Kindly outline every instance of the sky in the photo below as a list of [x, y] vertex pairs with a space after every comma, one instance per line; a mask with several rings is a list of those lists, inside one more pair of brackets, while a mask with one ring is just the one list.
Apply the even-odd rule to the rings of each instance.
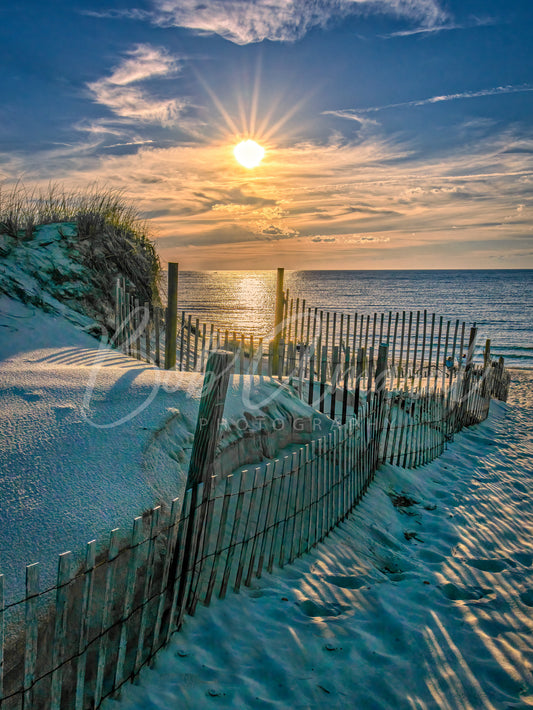
[[[96, 184], [121, 189], [149, 222], [163, 263], [176, 260], [183, 269], [338, 269], [533, 268], [532, 214], [533, 4], [528, 0], [206, 0], [118, 0], [30, 0], [0, 6], [0, 185], [5, 189], [20, 180], [28, 186], [56, 183], [75, 189]], [[234, 145], [249, 137], [265, 148], [265, 158], [250, 170], [236, 163]]]

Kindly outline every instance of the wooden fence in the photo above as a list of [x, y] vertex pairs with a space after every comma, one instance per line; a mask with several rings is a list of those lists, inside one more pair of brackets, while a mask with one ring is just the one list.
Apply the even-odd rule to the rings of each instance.
[[440, 455], [457, 430], [486, 418], [492, 395], [506, 395], [508, 376], [501, 363], [486, 361], [484, 367], [475, 367], [470, 360], [447, 390], [387, 390], [387, 348], [382, 345], [373, 379], [356, 417], [290, 455], [233, 474], [205, 479], [186, 491], [183, 501], [175, 499], [168, 508], [156, 507], [149, 514], [135, 518], [131, 531], [112, 530], [105, 554], [96, 557], [96, 541], [89, 542], [84, 563], [75, 565], [70, 551], [59, 556], [57, 583], [44, 591], [39, 585], [39, 563], [27, 566], [25, 599], [4, 605], [3, 578], [0, 574], [0, 706], [3, 710], [99, 708], [105, 697], [119, 694], [123, 684], [136, 676], [181, 625], [185, 614], [194, 614], [199, 602], [207, 606], [214, 595], [221, 598], [277, 566], [282, 567], [312, 548], [346, 517], [362, 497], [380, 463], [388, 462], [407, 467], [418, 467]]
[[[305, 300], [290, 299], [287, 291], [283, 295], [283, 319], [268, 339], [216, 327], [182, 311], [177, 319], [175, 356], [172, 360], [178, 370], [205, 372], [209, 351], [221, 349], [233, 353], [232, 368], [236, 373], [275, 376], [288, 382], [299, 397], [314, 407], [345, 423], [349, 416], [357, 416], [359, 405], [370, 390], [376, 370], [379, 345], [388, 344], [385, 388], [401, 392], [446, 392], [458, 387], [465, 374], [467, 361], [486, 378], [490, 374], [487, 366], [490, 361], [490, 341], [486, 341], [482, 364], [474, 364], [478, 330], [475, 325], [467, 330], [466, 322], [445, 320], [440, 316], [424, 311], [363, 315], [328, 312], [306, 306]], [[162, 309], [145, 304], [141, 307], [119, 282], [117, 286], [117, 326], [115, 341], [127, 354], [158, 365], [165, 360], [164, 321]]]
[[[208, 352], [213, 349], [223, 348], [235, 352], [235, 371], [242, 373], [254, 372], [278, 376], [296, 376], [304, 366], [307, 374], [312, 364], [318, 379], [324, 369], [333, 373], [337, 364], [355, 373], [358, 352], [363, 350], [362, 373], [366, 373], [377, 352], [379, 344], [388, 343], [390, 368], [398, 388], [420, 388], [431, 383], [436, 389], [450, 371], [445, 362], [451, 361], [457, 370], [469, 344], [466, 321], [448, 320], [426, 310], [365, 314], [332, 312], [307, 306], [305, 299], [290, 298], [288, 290], [283, 293], [283, 320], [273, 330], [269, 337], [260, 338], [233, 330], [218, 328], [182, 310], [178, 319], [176, 368], [185, 371], [204, 371]], [[118, 279], [116, 288], [115, 343], [131, 356], [159, 365], [163, 361], [162, 350], [165, 346], [165, 315], [162, 308], [148, 303], [140, 303], [133, 293], [128, 292], [123, 279]]]
[[[253, 373], [297, 378], [309, 376], [309, 369], [314, 368], [315, 379], [319, 379], [323, 372], [331, 373], [338, 369], [351, 371], [351, 381], [355, 376], [358, 352], [364, 352], [360, 370], [364, 376], [376, 356], [379, 344], [387, 343], [389, 347], [391, 385], [395, 382], [398, 388], [432, 386], [435, 390], [443, 385], [451, 369], [445, 363], [450, 360], [456, 370], [461, 367], [461, 354], [465, 354], [466, 322], [452, 321], [428, 312], [376, 313], [357, 318], [357, 314], [331, 313], [309, 308], [285, 323], [275, 353], [272, 339], [220, 328], [182, 311], [179, 320], [176, 366], [177, 370], [204, 372], [208, 354], [213, 348], [233, 351], [235, 371], [245, 375]], [[130, 356], [158, 365], [163, 362], [164, 338], [164, 314], [162, 309], [148, 304], [138, 304], [131, 294], [120, 303], [128, 302], [130, 307], [117, 329], [114, 342]], [[279, 362], [278, 372], [273, 366], [275, 356]]]

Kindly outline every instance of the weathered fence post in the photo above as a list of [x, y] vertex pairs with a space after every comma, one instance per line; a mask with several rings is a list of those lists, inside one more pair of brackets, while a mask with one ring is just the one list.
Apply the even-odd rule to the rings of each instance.
[[196, 429], [192, 449], [188, 473], [186, 488], [191, 488], [202, 482], [207, 484], [212, 472], [218, 430], [223, 413], [225, 398], [229, 381], [231, 366], [234, 358], [233, 353], [219, 350], [210, 352], [207, 362], [199, 409]]
[[487, 368], [490, 364], [491, 357], [490, 352], [491, 340], [487, 338], [484, 351], [484, 368]]
[[275, 306], [274, 329], [274, 335], [272, 343], [272, 376], [274, 377], [280, 375], [279, 368], [279, 348], [282, 330], [284, 308], [285, 300], [283, 288], [284, 276], [284, 268], [278, 268], [277, 271], [276, 298]]
[[374, 429], [374, 437], [373, 468], [377, 468], [382, 439], [384, 428], [384, 419], [386, 396], [386, 391], [388, 348], [388, 344], [379, 344], [374, 384], [375, 390], [375, 397], [373, 417]]
[[[185, 603], [187, 592], [188, 568], [194, 570], [198, 551], [198, 543], [201, 538], [204, 521], [205, 505], [200, 510], [199, 525], [195, 524], [198, 502], [198, 486], [203, 483], [203, 502], [208, 500], [219, 428], [222, 417], [232, 364], [234, 360], [234, 353], [223, 351], [213, 351], [208, 356], [195, 434], [193, 442], [186, 486], [186, 490], [191, 489], [190, 519], [189, 520], [183, 554], [183, 562], [178, 601], [180, 607]], [[194, 588], [193, 573], [190, 580], [190, 589]]]
[[177, 317], [178, 291], [178, 263], [169, 262], [168, 267], [168, 293], [166, 314], [165, 343], [165, 369], [169, 370], [176, 366]]
[[384, 344], [380, 344], [379, 346], [375, 377], [375, 392], [381, 397], [385, 389], [387, 374], [387, 365], [388, 345]]
[[468, 415], [468, 409], [472, 376], [473, 360], [473, 356], [477, 334], [477, 329], [474, 325], [470, 330], [468, 351], [466, 357], [465, 370], [463, 374], [463, 384], [461, 393], [463, 414], [461, 424], [463, 426], [469, 422]]

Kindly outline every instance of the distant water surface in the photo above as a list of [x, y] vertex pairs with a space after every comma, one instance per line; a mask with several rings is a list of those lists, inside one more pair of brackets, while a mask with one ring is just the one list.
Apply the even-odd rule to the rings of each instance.
[[[289, 288], [289, 297], [305, 299], [307, 306], [353, 314], [425, 310], [451, 320], [459, 319], [478, 326], [480, 339], [491, 338], [493, 356], [504, 355], [507, 366], [533, 368], [533, 270], [501, 270], [389, 271], [285, 271], [285, 288]], [[207, 271], [203, 272], [179, 272], [179, 309], [221, 328], [268, 337], [273, 325], [276, 271]]]

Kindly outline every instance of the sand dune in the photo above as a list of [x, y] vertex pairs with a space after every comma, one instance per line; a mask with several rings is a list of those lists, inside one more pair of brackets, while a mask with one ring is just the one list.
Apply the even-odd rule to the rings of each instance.
[[158, 658], [154, 669], [142, 671], [139, 685], [126, 687], [120, 701], [107, 701], [107, 709], [128, 710], [182, 708], [343, 708], [470, 709], [488, 708], [515, 709], [533, 706], [533, 515], [531, 493], [533, 474], [533, 373], [516, 370], [508, 404], [493, 403], [489, 420], [460, 434], [441, 458], [415, 471], [384, 465], [355, 513], [310, 554], [289, 567], [254, 581], [252, 587], [197, 611]]

